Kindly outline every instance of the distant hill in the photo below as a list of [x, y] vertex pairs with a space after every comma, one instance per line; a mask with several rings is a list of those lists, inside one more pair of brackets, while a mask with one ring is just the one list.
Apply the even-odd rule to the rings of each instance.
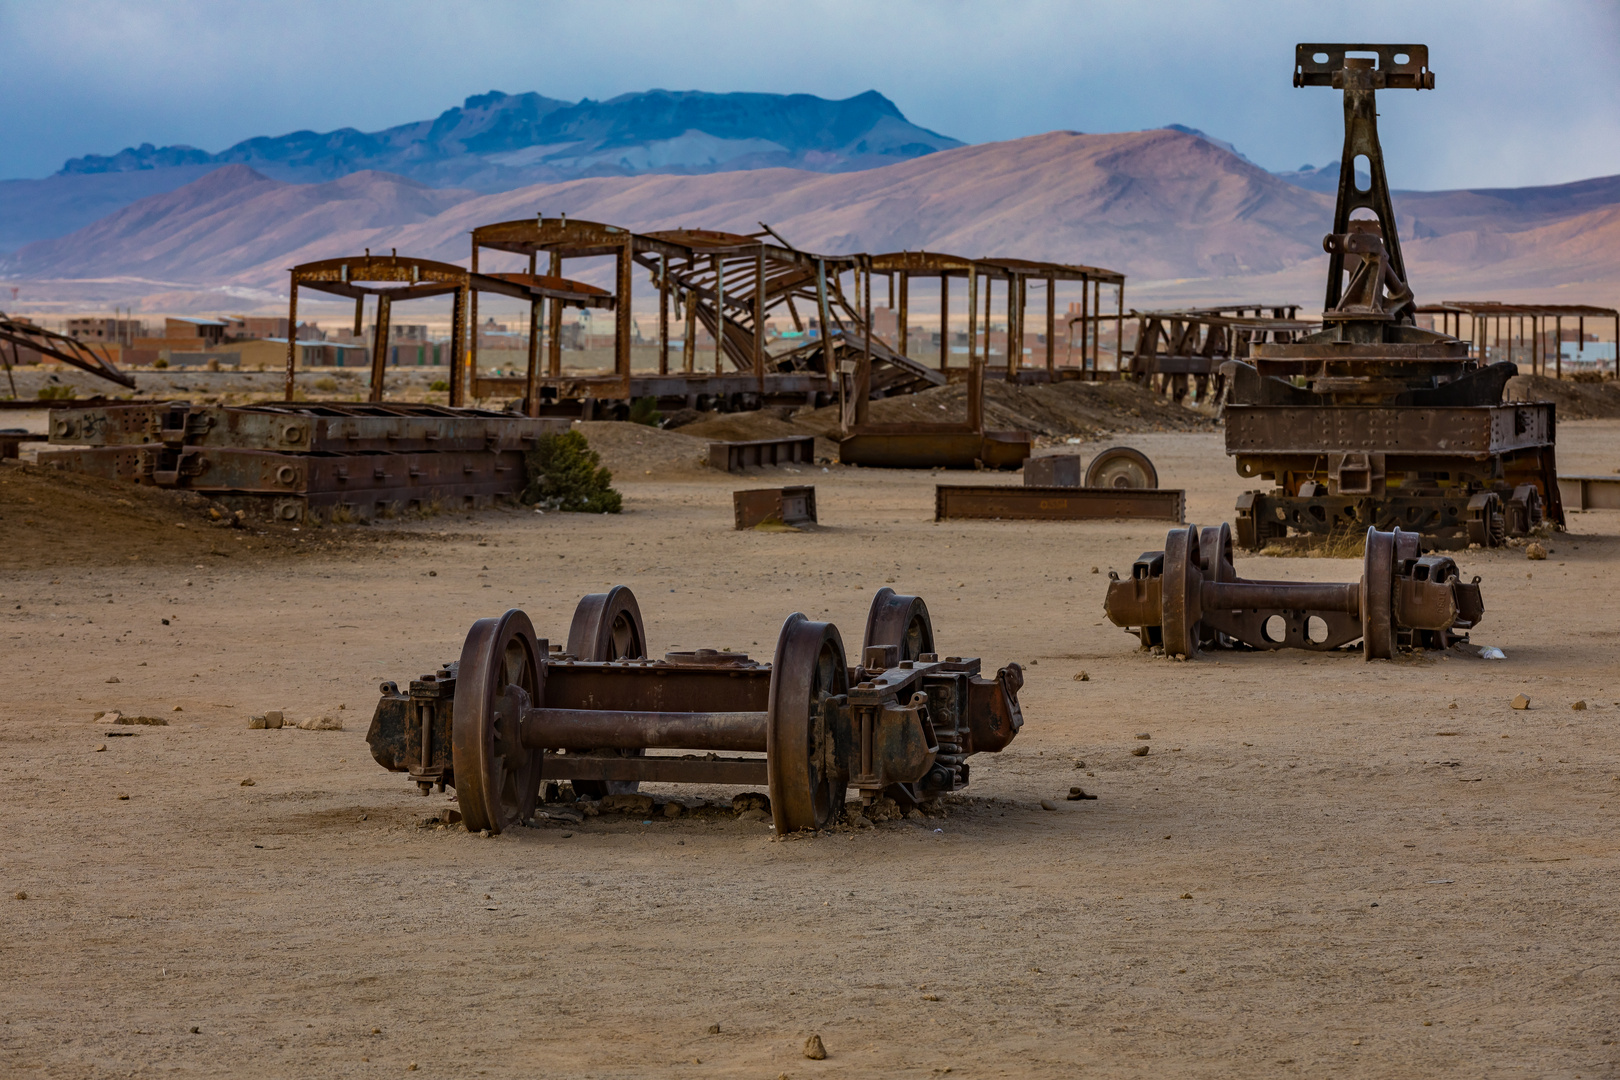
[[301, 184], [325, 182], [363, 171], [386, 171], [429, 185], [491, 192], [586, 176], [621, 176], [651, 173], [691, 174], [780, 167], [831, 173], [872, 168], [963, 145], [958, 141], [909, 123], [891, 101], [873, 90], [838, 102], [808, 95], [653, 90], [596, 101], [565, 102], [530, 93], [511, 95], [495, 91], [473, 97], [437, 117], [371, 133], [351, 129], [250, 138], [216, 154], [188, 146], [142, 146], [69, 160], [58, 174], [44, 180], [0, 181], [0, 252], [72, 231], [138, 198], [179, 188], [220, 165], [243, 164], [272, 179]]
[[[11, 279], [68, 281], [117, 277], [284, 293], [288, 265], [372, 248], [464, 262], [471, 227], [496, 221], [562, 212], [644, 231], [683, 226], [754, 232], [763, 220], [804, 249], [831, 253], [925, 248], [974, 256], [1014, 256], [1107, 266], [1130, 275], [1126, 302], [1139, 305], [1245, 299], [1319, 304], [1325, 263], [1320, 240], [1331, 224], [1332, 196], [1297, 187], [1192, 132], [1163, 129], [1114, 135], [1055, 132], [1012, 141], [954, 148], [877, 169], [833, 174], [777, 168], [707, 174], [592, 177], [492, 193], [431, 187], [400, 176], [370, 170], [320, 184], [288, 184], [241, 164], [224, 167], [174, 192], [150, 196], [70, 235], [29, 245], [0, 265]], [[1549, 299], [1613, 303], [1620, 278], [1620, 176], [1543, 188], [1395, 194], [1396, 208], [1414, 283], [1422, 300], [1531, 290]]]

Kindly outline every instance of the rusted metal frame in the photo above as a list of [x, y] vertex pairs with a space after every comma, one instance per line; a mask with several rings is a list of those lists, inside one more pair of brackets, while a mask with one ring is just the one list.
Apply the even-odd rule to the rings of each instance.
[[753, 312], [753, 364], [760, 394], [764, 392], [765, 382], [765, 292], [766, 281], [764, 249], [762, 244], [755, 252], [754, 269]]
[[899, 305], [897, 315], [897, 352], [903, 356], [909, 356], [909, 285], [910, 275], [908, 271], [902, 270], [898, 272], [898, 289]]
[[289, 320], [287, 353], [284, 384], [284, 398], [289, 401], [294, 399], [296, 390], [295, 383], [295, 362], [297, 343], [297, 309], [298, 287], [295, 277], [290, 285], [289, 306]]
[[525, 376], [524, 413], [531, 417], [538, 417], [540, 405], [538, 395], [539, 356], [542, 320], [542, 299], [535, 298], [530, 301], [528, 335], [528, 352]]
[[[1047, 294], [1046, 313], [1046, 365], [1049, 381], [1056, 381], [1055, 346], [1056, 314], [1055, 279], [1048, 276], [1045, 280]], [[1085, 290], [1085, 283], [1083, 279], [1082, 283], [1083, 295]]]
[[[855, 424], [857, 428], [869, 422], [872, 360], [872, 332], [871, 267], [869, 262], [864, 271], [863, 314], [863, 336], [859, 376], [856, 389]], [[857, 290], [862, 289], [861, 278], [857, 276]]]
[[374, 334], [370, 392], [367, 400], [380, 403], [384, 398], [384, 387], [389, 344], [391, 298], [385, 294], [379, 294]]
[[462, 289], [452, 294], [452, 328], [450, 350], [449, 404], [453, 407], [465, 406], [468, 394], [470, 376], [466, 349], [467, 329], [467, 313], [470, 291]]
[[[478, 318], [478, 294], [475, 289], [469, 293], [467, 302], [471, 327], [471, 337], [468, 345], [467, 360], [468, 369], [467, 377], [469, 391], [471, 382], [477, 376], [477, 364], [480, 329]], [[469, 274], [479, 274], [479, 244], [475, 230], [471, 238], [471, 250], [469, 266]], [[452, 385], [456, 381], [453, 374]]]
[[659, 291], [659, 348], [658, 369], [660, 375], [667, 375], [669, 371], [669, 306], [671, 297], [669, 283], [669, 256], [661, 256], [659, 263], [658, 279]]
[[978, 283], [979, 275], [977, 267], [970, 265], [967, 275], [967, 295], [966, 299], [967, 315], [967, 359], [971, 379], [973, 367], [978, 358]]
[[0, 312], [0, 341], [8, 341], [14, 345], [24, 347], [90, 374], [132, 389], [137, 385], [132, 377], [122, 371], [105, 356], [97, 353], [92, 347], [71, 337], [48, 330], [42, 327], [8, 318]]

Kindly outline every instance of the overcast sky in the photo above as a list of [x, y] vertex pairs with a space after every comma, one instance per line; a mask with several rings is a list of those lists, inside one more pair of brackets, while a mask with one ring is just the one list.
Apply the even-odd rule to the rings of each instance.
[[373, 130], [431, 116], [491, 88], [577, 101], [651, 88], [809, 93], [840, 99], [874, 88], [894, 101], [911, 121], [967, 142], [986, 142], [1063, 129], [1102, 133], [1184, 123], [1230, 141], [1255, 162], [1274, 171], [1337, 160], [1343, 136], [1338, 92], [1291, 87], [1292, 46], [1299, 41], [1426, 42], [1439, 85], [1434, 92], [1391, 91], [1380, 96], [1381, 130], [1393, 186], [1412, 188], [1531, 185], [1620, 173], [1620, 0], [1410, 0], [1105, 3], [1046, 0], [801, 0], [769, 2], [387, 0], [383, 2], [216, 0], [0, 0], [0, 178], [47, 176], [69, 157], [137, 145], [186, 143], [215, 152], [247, 137], [346, 127]]

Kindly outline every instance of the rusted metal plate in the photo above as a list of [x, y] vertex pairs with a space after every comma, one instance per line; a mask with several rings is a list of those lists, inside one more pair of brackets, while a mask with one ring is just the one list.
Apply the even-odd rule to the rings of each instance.
[[1182, 522], [1185, 514], [1185, 492], [1181, 489], [1108, 489], [995, 485], [937, 485], [935, 520], [975, 518], [984, 519], [1085, 520], [1110, 519], [1152, 519]]
[[733, 492], [735, 529], [739, 530], [750, 529], [770, 521], [789, 526], [797, 526], [817, 523], [814, 486], [791, 486], [774, 489], [754, 489]]
[[815, 460], [814, 436], [730, 442], [710, 442], [709, 447], [709, 464], [713, 467], [728, 472], [735, 472], [750, 468], [796, 463], [810, 463]]
[[1019, 468], [1029, 456], [1032, 442], [1027, 432], [997, 432], [940, 431], [930, 432], [874, 433], [865, 431], [840, 440], [840, 461], [865, 467], [970, 469], [980, 467], [1010, 470]]
[[1620, 509], [1620, 475], [1560, 475], [1557, 481], [1563, 503], [1573, 509], [1585, 510], [1596, 509]]
[[1393, 454], [1447, 456], [1496, 454], [1543, 445], [1552, 439], [1553, 406], [1545, 402], [1482, 407], [1438, 408], [1411, 406], [1327, 406], [1312, 408], [1230, 405], [1226, 417], [1226, 449], [1229, 454], [1318, 454], [1353, 451]]
[[138, 447], [112, 446], [41, 453], [41, 463], [104, 478], [208, 492], [230, 492], [299, 495], [366, 492], [407, 488], [429, 491], [490, 486], [495, 490], [521, 491], [525, 482], [523, 454], [515, 450], [502, 452], [396, 453], [355, 454], [324, 452], [293, 454], [225, 447], [172, 447], [163, 444]]
[[426, 405], [366, 404], [304, 404], [242, 407], [194, 406], [181, 402], [57, 410], [51, 417], [50, 437], [53, 444], [91, 446], [170, 444], [280, 451], [289, 453], [385, 451], [433, 452], [529, 449], [541, 436], [568, 431], [569, 421], [561, 418], [533, 418], [494, 411]]
[[1076, 488], [1082, 486], [1084, 472], [1079, 455], [1063, 454], [1028, 458], [1023, 467], [1023, 481], [1026, 486]]

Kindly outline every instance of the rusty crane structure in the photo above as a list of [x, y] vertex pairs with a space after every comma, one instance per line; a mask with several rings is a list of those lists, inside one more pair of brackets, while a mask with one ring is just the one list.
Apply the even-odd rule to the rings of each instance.
[[[1249, 359], [1223, 364], [1230, 385], [1226, 416], [1226, 447], [1242, 476], [1275, 481], [1275, 488], [1241, 495], [1236, 522], [1239, 545], [1253, 550], [1286, 533], [1321, 534], [1400, 529], [1418, 533], [1430, 547], [1493, 546], [1550, 518], [1562, 522], [1554, 459], [1554, 405], [1544, 402], [1503, 403], [1505, 382], [1518, 371], [1512, 363], [1482, 364], [1463, 339], [1417, 326], [1414, 293], [1407, 276], [1377, 133], [1376, 90], [1434, 89], [1426, 45], [1299, 44], [1295, 50], [1294, 85], [1342, 89], [1345, 135], [1333, 228], [1323, 241], [1329, 265], [1322, 330], [1288, 341], [1254, 344]], [[1357, 177], [1358, 168], [1371, 178], [1364, 188]]]

